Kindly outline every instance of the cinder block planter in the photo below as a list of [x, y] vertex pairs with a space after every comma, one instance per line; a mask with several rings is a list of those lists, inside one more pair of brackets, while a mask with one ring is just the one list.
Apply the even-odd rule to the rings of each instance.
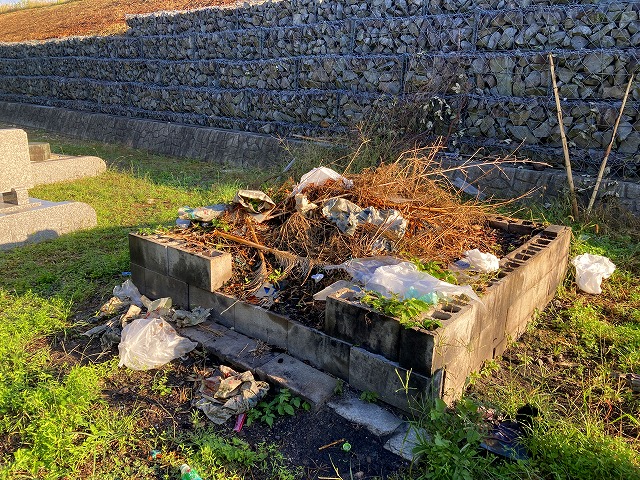
[[566, 273], [571, 229], [555, 226], [542, 228], [529, 222], [517, 222], [497, 217], [491, 226], [519, 234], [534, 234], [530, 240], [503, 258], [500, 272], [489, 284], [480, 301], [457, 301], [438, 307], [431, 315], [441, 321], [442, 326], [432, 331], [402, 327], [397, 320], [373, 311], [348, 297], [330, 296], [326, 303], [324, 332], [313, 329], [287, 317], [235, 299], [215, 291], [231, 274], [231, 256], [225, 253], [215, 252], [210, 256], [192, 254], [170, 238], [130, 234], [131, 268], [134, 283], [148, 296], [173, 296], [175, 304], [192, 307], [199, 305], [213, 309], [216, 321], [241, 333], [286, 350], [291, 355], [348, 382], [357, 388], [376, 392], [384, 402], [406, 409], [408, 405], [403, 385], [414, 395], [438, 396], [448, 400], [456, 399], [463, 391], [468, 375], [481, 367], [483, 362], [502, 354], [509, 342], [521, 335], [535, 310], [545, 308]]

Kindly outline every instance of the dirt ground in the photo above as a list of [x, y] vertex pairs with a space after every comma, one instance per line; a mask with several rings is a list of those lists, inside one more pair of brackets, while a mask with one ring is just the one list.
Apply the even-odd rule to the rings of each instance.
[[[199, 427], [213, 427], [220, 436], [230, 439], [236, 436], [255, 448], [259, 443], [275, 444], [292, 469], [303, 468], [300, 479], [337, 478], [336, 471], [345, 478], [368, 479], [387, 479], [409, 468], [410, 463], [384, 449], [383, 441], [361, 426], [347, 421], [326, 406], [316, 411], [298, 410], [294, 416], [278, 416], [272, 428], [258, 421], [244, 427], [238, 434], [233, 432], [235, 417], [222, 426], [216, 426], [203, 415], [198, 416], [202, 423], [195, 424], [191, 401], [196, 390], [191, 379], [200, 377], [202, 372], [220, 365], [219, 360], [198, 348], [189, 354], [185, 360], [177, 359], [159, 369], [133, 372], [126, 369], [108, 381], [103, 391], [103, 397], [116, 408], [127, 413], [144, 410], [140, 425], [142, 431], [171, 432], [176, 439]], [[77, 363], [104, 362], [118, 355], [117, 345], [107, 352], [102, 352], [98, 336], [90, 339], [80, 334], [91, 326], [80, 326], [53, 339], [53, 363], [66, 367]], [[147, 458], [149, 448], [161, 448], [166, 453], [162, 446], [153, 444], [153, 438], [146, 438], [129, 452], [131, 461]], [[104, 299], [95, 298], [85, 304], [74, 320], [80, 322], [87, 320], [99, 307]], [[166, 377], [167, 390], [158, 390], [156, 386], [160, 377]], [[250, 471], [245, 478], [261, 479], [261, 472]], [[343, 395], [355, 395], [359, 394], [345, 384]], [[169, 468], [165, 465], [158, 465], [158, 479]], [[347, 452], [340, 448], [346, 440], [353, 447]], [[267, 399], [278, 391], [273, 385]], [[338, 440], [343, 440], [334, 445], [324, 447]]]
[[72, 36], [109, 35], [124, 33], [126, 29], [125, 14], [147, 13], [164, 10], [183, 10], [236, 3], [232, 0], [133, 0], [129, 1], [115, 0], [73, 0], [67, 3], [26, 9], [13, 12], [0, 14], [0, 41], [11, 42], [30, 40], [40, 40]]

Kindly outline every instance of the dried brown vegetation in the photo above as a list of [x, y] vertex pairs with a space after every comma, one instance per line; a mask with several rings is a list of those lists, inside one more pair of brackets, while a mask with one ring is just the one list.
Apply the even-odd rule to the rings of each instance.
[[0, 14], [0, 41], [13, 42], [32, 40], [40, 40], [72, 36], [109, 35], [124, 33], [126, 29], [125, 14], [147, 13], [164, 10], [185, 10], [211, 6], [218, 6], [236, 3], [232, 0], [133, 0], [129, 1], [113, 0], [75, 0], [71, 2], [23, 9]]

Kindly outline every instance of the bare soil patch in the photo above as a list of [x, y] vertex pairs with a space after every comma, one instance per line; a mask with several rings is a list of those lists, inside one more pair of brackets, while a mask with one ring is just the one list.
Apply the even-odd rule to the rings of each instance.
[[17, 42], [31, 40], [41, 40], [74, 36], [111, 35], [124, 33], [126, 29], [125, 14], [138, 14], [166, 10], [186, 10], [212, 6], [220, 6], [236, 3], [232, 0], [134, 0], [130, 1], [112, 0], [76, 0], [65, 4], [38, 7], [0, 14], [0, 41], [9, 42]]

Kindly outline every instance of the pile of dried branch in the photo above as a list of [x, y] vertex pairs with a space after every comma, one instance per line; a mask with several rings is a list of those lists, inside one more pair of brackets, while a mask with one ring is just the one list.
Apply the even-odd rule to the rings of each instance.
[[[393, 163], [366, 170], [358, 174], [344, 174], [354, 185], [348, 189], [342, 181], [331, 181], [321, 186], [310, 186], [302, 192], [317, 208], [304, 213], [297, 211], [295, 199], [290, 195], [293, 182], [289, 181], [270, 194], [277, 204], [266, 220], [258, 224], [243, 208], [236, 205], [227, 211], [214, 227], [190, 229], [175, 233], [196, 246], [227, 250], [234, 255], [237, 284], [245, 294], [255, 290], [274, 272], [280, 278], [287, 276], [295, 277], [299, 283], [305, 281], [313, 269], [325, 265], [341, 263], [349, 259], [378, 255], [393, 255], [402, 258], [441, 262], [445, 265], [461, 257], [465, 250], [479, 248], [484, 251], [496, 251], [495, 235], [486, 226], [488, 206], [473, 200], [462, 201], [456, 189], [446, 187], [441, 180], [435, 157], [442, 146], [434, 146], [404, 153]], [[388, 229], [367, 224], [358, 227], [352, 237], [345, 234], [322, 215], [322, 207], [329, 200], [338, 197], [344, 198], [363, 208], [371, 206], [381, 209], [396, 209], [407, 221], [406, 233], [401, 237]], [[392, 246], [392, 251], [381, 251], [380, 245]]]

